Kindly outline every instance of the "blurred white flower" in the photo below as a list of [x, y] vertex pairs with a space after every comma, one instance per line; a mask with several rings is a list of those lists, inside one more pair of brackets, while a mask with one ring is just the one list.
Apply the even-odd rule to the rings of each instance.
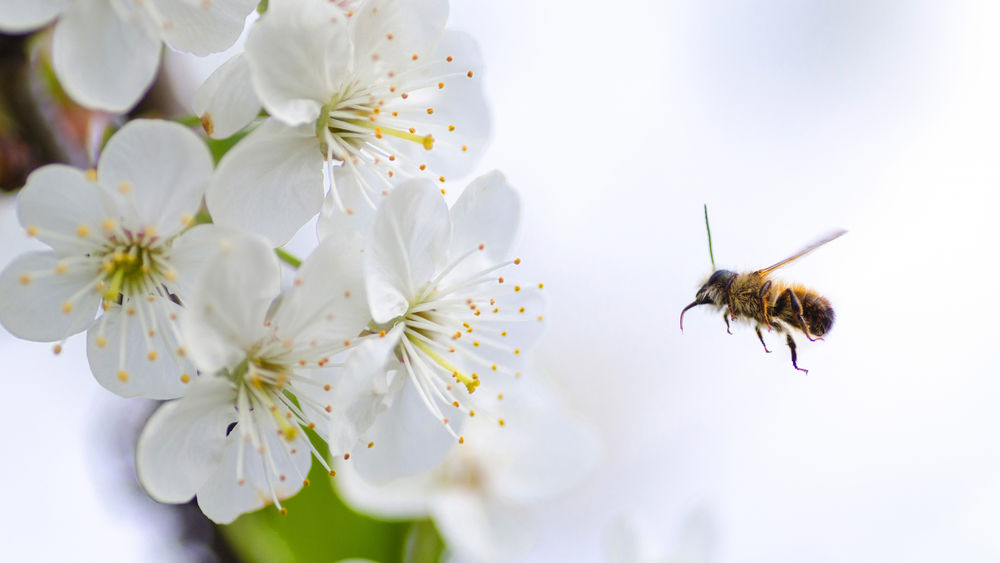
[[225, 50], [233, 44], [241, 33], [246, 18], [257, 4], [257, 0], [0, 0], [0, 31], [16, 33], [33, 30], [55, 21], [53, 44], [53, 66], [61, 85], [72, 98], [84, 106], [119, 113], [131, 108], [151, 84], [159, 67], [162, 41], [172, 48], [201, 56]]
[[454, 429], [478, 413], [472, 395], [483, 384], [486, 402], [517, 377], [526, 350], [541, 330], [541, 286], [528, 288], [507, 282], [500, 271], [521, 261], [508, 259], [519, 221], [520, 199], [499, 172], [493, 172], [473, 181], [450, 211], [433, 183], [416, 179], [402, 184], [385, 199], [374, 218], [372, 241], [365, 258], [365, 280], [374, 331], [382, 331], [381, 350], [370, 353], [371, 368], [358, 370], [363, 380], [352, 385], [367, 386], [368, 392], [338, 405], [339, 410], [352, 411], [367, 402], [387, 402], [392, 405], [370, 428], [363, 426], [366, 419], [353, 419], [353, 431], [374, 441], [376, 447], [357, 459], [360, 469], [372, 480], [383, 481], [433, 468], [459, 438]]
[[270, 246], [259, 237], [235, 237], [201, 273], [179, 323], [191, 358], [204, 375], [185, 397], [163, 406], [155, 413], [141, 435], [136, 456], [140, 481], [152, 497], [162, 502], [183, 503], [196, 495], [203, 512], [215, 522], [228, 523], [241, 514], [273, 503], [280, 509], [280, 500], [295, 494], [304, 485], [314, 449], [301, 427], [313, 428], [323, 438], [328, 434], [334, 365], [330, 359], [350, 346], [368, 320], [360, 274], [360, 247], [351, 241], [328, 239], [302, 264], [289, 291], [276, 301], [280, 286], [280, 267]]
[[535, 536], [531, 510], [579, 485], [597, 462], [598, 448], [592, 433], [557, 406], [554, 396], [545, 394], [533, 387], [532, 400], [508, 406], [512, 419], [503, 426], [478, 416], [466, 428], [466, 443], [453, 449], [443, 463], [428, 472], [378, 485], [369, 482], [347, 463], [338, 464], [338, 476], [334, 481], [340, 494], [353, 508], [382, 518], [397, 519], [432, 518], [453, 559], [475, 561], [507, 560], [530, 548]]
[[[88, 328], [88, 355], [94, 375], [103, 386], [120, 395], [168, 398], [179, 396], [195, 372], [182, 357], [173, 320], [193, 276], [201, 264], [200, 256], [215, 238], [213, 226], [190, 228], [212, 170], [212, 160], [205, 145], [189, 129], [164, 121], [133, 120], [109, 140], [94, 171], [84, 171], [62, 165], [50, 165], [33, 172], [18, 199], [19, 219], [30, 235], [49, 245], [52, 250], [27, 253], [13, 260], [0, 275], [0, 322], [14, 335], [34, 341], [58, 341]], [[99, 306], [105, 313], [94, 323]]]
[[271, 116], [226, 154], [207, 194], [207, 206], [218, 223], [261, 233], [281, 245], [324, 206], [324, 160], [333, 185], [325, 205], [327, 215], [359, 215], [369, 218], [378, 201], [396, 180], [420, 176], [444, 183], [446, 177], [468, 174], [489, 133], [488, 115], [478, 81], [479, 57], [474, 41], [463, 33], [443, 31], [448, 9], [446, 0], [370, 0], [347, 12], [337, 5], [309, 0], [274, 0], [249, 35], [244, 56], [231, 60], [206, 82], [198, 98], [204, 124], [218, 135], [231, 134], [255, 116], [260, 103]]
[[675, 541], [671, 550], [666, 543], [666, 534], [662, 531], [652, 532], [647, 529], [644, 522], [632, 516], [618, 515], [608, 524], [605, 534], [605, 552], [609, 563], [710, 563], [713, 559], [712, 553], [714, 544], [714, 525], [710, 515], [705, 508], [698, 508], [690, 512]]

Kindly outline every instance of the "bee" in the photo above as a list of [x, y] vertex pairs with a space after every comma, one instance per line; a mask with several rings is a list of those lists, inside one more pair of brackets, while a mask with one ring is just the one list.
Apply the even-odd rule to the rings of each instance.
[[[821, 340], [831, 329], [836, 316], [829, 301], [817, 292], [798, 284], [793, 284], [770, 278], [771, 273], [845, 234], [846, 230], [838, 230], [774, 265], [748, 273], [738, 273], [727, 270], [715, 270], [697, 292], [695, 300], [681, 311], [680, 328], [683, 333], [683, 318], [686, 311], [699, 305], [711, 305], [722, 311], [727, 331], [731, 335], [730, 320], [744, 319], [753, 323], [757, 335], [767, 353], [771, 353], [764, 340], [762, 328], [785, 334], [785, 339], [791, 353], [791, 361], [795, 369], [808, 374], [808, 370], [797, 366], [796, 343], [792, 336], [792, 331], [798, 330], [810, 341]], [[711, 240], [709, 231], [709, 244], [711, 253]]]

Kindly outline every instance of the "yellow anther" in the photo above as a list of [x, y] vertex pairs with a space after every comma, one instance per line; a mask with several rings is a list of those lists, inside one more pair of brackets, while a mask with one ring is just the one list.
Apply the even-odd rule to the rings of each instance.
[[193, 217], [189, 214], [185, 213], [181, 215], [180, 220], [183, 225], [188, 225], [193, 219]]
[[448, 131], [451, 132], [455, 130], [455, 126], [450, 124], [448, 127]]
[[154, 350], [152, 350], [148, 352], [147, 357], [149, 361], [152, 361], [156, 360], [157, 356], [157, 352]]
[[39, 229], [35, 226], [29, 226], [26, 228], [26, 232], [29, 237], [33, 237], [37, 236], [38, 230]]
[[183, 383], [189, 383], [191, 379], [189, 375], [185, 373], [180, 376], [180, 381]]
[[129, 379], [129, 375], [124, 371], [117, 371], [117, 376], [120, 381], [125, 382]]
[[77, 233], [79, 237], [84, 238], [88, 236], [90, 232], [88, 227], [84, 225], [80, 225], [77, 229]]
[[72, 312], [73, 308], [73, 304], [67, 301], [63, 303], [62, 308], [63, 313], [69, 314], [68, 313]]
[[19, 282], [23, 285], [28, 285], [31, 281], [31, 277], [27, 274], [21, 274], [19, 277]]
[[96, 346], [99, 348], [103, 348], [105, 347], [107, 343], [106, 338], [102, 337], [97, 337], [95, 341]]
[[131, 191], [132, 187], [131, 183], [127, 182], [128, 181], [123, 181], [118, 185], [118, 189], [120, 193], [125, 194], [129, 193]]
[[97, 173], [96, 169], [89, 169], [85, 171], [85, 176], [87, 180], [92, 181], [96, 181], [97, 177]]
[[55, 270], [56, 274], [62, 275], [66, 273], [68, 270], [68, 266], [65, 264], [61, 263], [56, 266]]
[[434, 140], [433, 136], [428, 134], [423, 139], [423, 146], [426, 150], [430, 150], [433, 148]]
[[499, 426], [505, 426], [505, 421], [503, 419], [499, 419], [498, 422]]
[[465, 440], [464, 441], [464, 437], [459, 437], [459, 442], [460, 444], [464, 444]]

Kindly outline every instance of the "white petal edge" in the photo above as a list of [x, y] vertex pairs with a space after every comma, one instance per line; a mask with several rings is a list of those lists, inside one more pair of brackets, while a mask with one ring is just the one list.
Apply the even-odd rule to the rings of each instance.
[[206, 203], [215, 223], [243, 231], [258, 233], [266, 237], [276, 246], [284, 245], [305, 223], [319, 212], [324, 197], [323, 174], [323, 158], [309, 126], [291, 128], [274, 119], [268, 119], [233, 147], [221, 160], [206, 193]]
[[374, 221], [372, 247], [366, 258], [366, 287], [372, 316], [376, 323], [385, 323], [403, 314], [418, 292], [447, 261], [447, 251], [451, 228], [446, 204], [438, 189], [428, 180], [409, 180], [398, 187], [386, 198], [378, 210]]
[[138, 223], [128, 227], [144, 230], [152, 225], [158, 236], [166, 237], [179, 232], [190, 224], [197, 212], [213, 169], [211, 154], [203, 141], [189, 129], [179, 124], [160, 120], [137, 119], [129, 122], [108, 141], [98, 163], [98, 181], [107, 189], [115, 193], [135, 211], [135, 216], [127, 219]]
[[27, 340], [45, 342], [61, 340], [86, 329], [93, 322], [102, 295], [94, 288], [97, 272], [87, 270], [86, 265], [66, 266], [64, 273], [56, 273], [63, 260], [52, 252], [43, 251], [22, 254], [9, 263], [0, 275], [0, 323], [14, 335]]
[[197, 91], [193, 101], [194, 112], [200, 116], [204, 128], [211, 137], [220, 139], [229, 137], [250, 124], [260, 111], [261, 105], [253, 89], [249, 66], [244, 55], [240, 53], [231, 58], [212, 73]]
[[115, 113], [122, 113], [133, 107], [152, 83], [159, 66], [161, 43], [158, 37], [153, 37], [143, 23], [134, 24], [121, 20], [107, 0], [76, 0], [65, 9], [56, 24], [53, 41], [53, 64], [57, 78], [70, 96], [82, 105]]
[[182, 503], [191, 499], [220, 464], [228, 425], [236, 420], [234, 405], [235, 389], [229, 381], [215, 377], [204, 377], [199, 380], [187, 397], [161, 406], [148, 421], [139, 438], [136, 453], [136, 469], [139, 481], [151, 497], [161, 502]]
[[47, 24], [57, 17], [70, 0], [0, 0], [0, 31], [16, 34], [34, 30]]
[[230, 240], [200, 273], [195, 284], [195, 291], [190, 295], [180, 319], [182, 342], [195, 365], [204, 373], [214, 373], [234, 366], [244, 358], [247, 351], [261, 340], [269, 331], [264, 325], [267, 312], [280, 289], [280, 267], [272, 248], [262, 238], [246, 236]]

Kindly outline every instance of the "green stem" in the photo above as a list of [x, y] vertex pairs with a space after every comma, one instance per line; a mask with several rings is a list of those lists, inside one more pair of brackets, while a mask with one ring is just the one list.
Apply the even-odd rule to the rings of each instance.
[[432, 521], [428, 519], [414, 522], [411, 526], [404, 544], [403, 563], [434, 563], [440, 561], [445, 546]]
[[297, 269], [301, 266], [302, 260], [281, 248], [276, 248], [275, 252], [280, 260], [291, 266], [292, 268]]
[[705, 217], [706, 229], [708, 236], [708, 243], [709, 247], [710, 255], [713, 271], [715, 270], [714, 254], [713, 253], [711, 237], [707, 209], [707, 204], [704, 204], [704, 213]]

